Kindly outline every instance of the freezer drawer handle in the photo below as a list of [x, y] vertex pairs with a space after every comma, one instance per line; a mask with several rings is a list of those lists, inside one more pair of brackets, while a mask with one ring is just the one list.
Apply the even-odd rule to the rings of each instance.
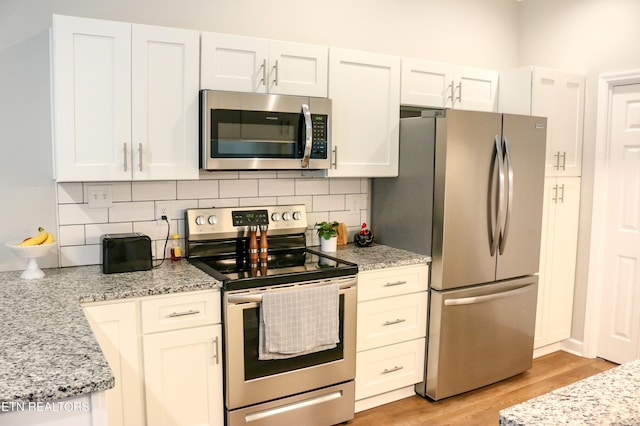
[[519, 288], [499, 293], [481, 296], [462, 298], [445, 300], [444, 305], [447, 306], [454, 306], [474, 304], [488, 302], [501, 299], [516, 296], [525, 293], [529, 290], [529, 286]]
[[396, 286], [400, 285], [407, 284], [407, 281], [401, 280], [393, 282], [388, 282], [385, 284], [383, 285], [386, 287]]
[[200, 311], [198, 310], [188, 310], [190, 311], [180, 312], [174, 312], [166, 316], [169, 318], [179, 317], [184, 316], [195, 315], [200, 313]]
[[321, 404], [344, 397], [342, 391], [338, 391], [332, 393], [290, 404], [249, 414], [245, 416], [245, 421], [248, 423], [255, 421], [266, 419], [270, 417], [308, 407]]
[[404, 368], [403, 366], [394, 366], [394, 367], [390, 369], [386, 369], [386, 368], [380, 373], [382, 374], [388, 374], [393, 372], [398, 371]]
[[406, 322], [406, 319], [402, 319], [398, 318], [398, 319], [391, 321], [384, 321], [386, 322], [382, 325], [385, 326], [386, 326], [398, 324], [404, 322]]

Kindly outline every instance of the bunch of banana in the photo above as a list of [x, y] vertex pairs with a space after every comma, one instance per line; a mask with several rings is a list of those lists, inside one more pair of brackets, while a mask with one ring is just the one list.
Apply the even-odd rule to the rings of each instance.
[[52, 233], [47, 231], [44, 228], [40, 227], [38, 229], [39, 233], [33, 237], [29, 237], [24, 240], [17, 245], [22, 246], [30, 246], [46, 244], [52, 243], [55, 241], [54, 237]]

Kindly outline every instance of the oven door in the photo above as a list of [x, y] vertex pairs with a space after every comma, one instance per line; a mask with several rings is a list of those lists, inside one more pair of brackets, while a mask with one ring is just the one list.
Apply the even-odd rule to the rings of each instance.
[[261, 295], [259, 290], [253, 291], [224, 292], [225, 375], [226, 407], [230, 410], [353, 380], [355, 375], [356, 309], [356, 276], [350, 276], [330, 280], [312, 281], [291, 285], [270, 287], [269, 291], [282, 289], [282, 291], [304, 285], [324, 285], [340, 282], [340, 342], [336, 348], [286, 359], [268, 360], [258, 360], [259, 310]]

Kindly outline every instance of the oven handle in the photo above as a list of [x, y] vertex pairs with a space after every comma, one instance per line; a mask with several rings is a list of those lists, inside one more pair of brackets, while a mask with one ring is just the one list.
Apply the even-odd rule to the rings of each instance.
[[[258, 303], [262, 302], [262, 296], [263, 292], [256, 293], [228, 294], [227, 299], [228, 304], [232, 304], [251, 303], [251, 302]], [[340, 294], [344, 294], [346, 290], [354, 286], [357, 282], [357, 278], [353, 277], [340, 283], [339, 290], [340, 288]], [[331, 282], [329, 283], [319, 281], [315, 284], [308, 284], [304, 285], [305, 287], [308, 285], [313, 287], [323, 285], [331, 284]], [[292, 290], [296, 287], [285, 287], [285, 290]], [[271, 289], [275, 290], [282, 289], [282, 287], [274, 287]]]

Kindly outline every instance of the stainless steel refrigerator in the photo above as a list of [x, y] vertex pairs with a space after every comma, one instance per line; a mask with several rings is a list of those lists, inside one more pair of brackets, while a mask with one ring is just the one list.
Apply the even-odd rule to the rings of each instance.
[[473, 111], [446, 110], [423, 112], [421, 117], [400, 119], [400, 175], [396, 178], [375, 178], [371, 184], [371, 228], [380, 243], [431, 256], [427, 350], [424, 381], [416, 386], [416, 392], [435, 400], [472, 390], [526, 371], [532, 364], [543, 197], [546, 118]]

